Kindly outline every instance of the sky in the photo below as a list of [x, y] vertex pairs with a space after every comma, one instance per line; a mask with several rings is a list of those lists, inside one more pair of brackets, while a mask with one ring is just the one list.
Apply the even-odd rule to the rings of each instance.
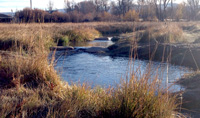
[[[26, 7], [30, 7], [30, 0], [0, 0], [0, 12], [11, 12], [11, 8], [13, 11], [20, 10]], [[49, 1], [50, 0], [32, 0], [32, 4], [33, 8], [47, 9], [47, 8]], [[52, 1], [54, 5], [54, 9], [63, 9], [64, 7], [64, 0], [52, 0]]]
[[[11, 10], [15, 11], [17, 10], [21, 10], [26, 7], [30, 7], [30, 0], [0, 0], [0, 12], [11, 12]], [[49, 0], [32, 0], [32, 4], [33, 8], [39, 8], [44, 10], [48, 8], [47, 7], [49, 2]], [[64, 0], [50, 0], [53, 2], [54, 6], [53, 8], [56, 9], [63, 9], [64, 7]], [[183, 0], [174, 0], [178, 3], [179, 3]], [[78, 2], [82, 1], [84, 0], [75, 0], [73, 1]]]

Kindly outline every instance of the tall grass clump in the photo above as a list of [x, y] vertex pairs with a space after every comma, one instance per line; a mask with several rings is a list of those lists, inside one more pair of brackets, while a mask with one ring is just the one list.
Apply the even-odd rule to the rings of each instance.
[[91, 41], [101, 36], [101, 33], [95, 29], [93, 28], [79, 28], [81, 29], [77, 29], [69, 30], [61, 31], [61, 33], [55, 35], [55, 42], [57, 42], [59, 46], [66, 46], [74, 43], [78, 43], [82, 42]]
[[[18, 32], [19, 34], [14, 35], [12, 39], [12, 43], [9, 43], [9, 48], [6, 48], [0, 51], [0, 91], [1, 91], [0, 95], [1, 99], [0, 104], [0, 111], [1, 117], [43, 117], [47, 113], [46, 109], [60, 101], [63, 96], [62, 94], [64, 87], [65, 89], [68, 87], [67, 83], [62, 82], [59, 76], [55, 70], [53, 64], [53, 59], [49, 61], [49, 47], [53, 41], [50, 35], [46, 32], [41, 29], [38, 30], [32, 29], [34, 31], [28, 32], [24, 28], [20, 29], [25, 32], [15, 31], [11, 31], [7, 33], [13, 34], [14, 32]], [[12, 37], [12, 35], [7, 35], [7, 38], [2, 38], [1, 41], [4, 42], [9, 42], [9, 37]], [[23, 47], [25, 42], [27, 46], [25, 50]], [[7, 34], [0, 34], [5, 36]], [[19, 41], [23, 44], [17, 42]]]
[[13, 52], [21, 52], [23, 51], [27, 53], [36, 53], [44, 51], [47, 51], [49, 47], [55, 45], [55, 44], [52, 37], [52, 33], [47, 30], [43, 30], [41, 27], [37, 28], [29, 26], [21, 28], [19, 27], [15, 27], [12, 29], [2, 29], [0, 32], [0, 50], [3, 50]]
[[2, 81], [6, 82], [4, 87], [6, 88], [14, 86], [18, 86], [14, 83], [18, 81], [19, 83], [16, 84], [20, 84], [21, 84], [28, 87], [38, 87], [39, 85], [48, 84], [45, 82], [49, 82], [54, 84], [57, 85], [57, 80], [59, 77], [51, 64], [50, 66], [49, 63], [47, 59], [48, 55], [47, 54], [37, 55], [27, 55], [29, 56], [13, 55], [9, 54], [8, 56], [2, 56], [2, 58], [0, 64], [0, 69], [1, 67], [0, 73], [0, 77], [4, 80]]
[[82, 85], [72, 85], [70, 89], [66, 92], [66, 97], [60, 104], [61, 107], [55, 110], [59, 111], [55, 116], [59, 115], [65, 117], [79, 117], [77, 118], [94, 117], [98, 118], [102, 117], [105, 118], [109, 117], [124, 118], [139, 118], [143, 117], [148, 118], [160, 117], [164, 118], [173, 117], [177, 111], [175, 111], [177, 106], [175, 101], [176, 99], [174, 95], [168, 94], [166, 90], [159, 88], [158, 82], [156, 84], [157, 77], [150, 79], [150, 74], [148, 73], [139, 76], [137, 73], [131, 73], [129, 77], [122, 79], [124, 80], [116, 88], [112, 88], [104, 89], [100, 87], [95, 87], [97, 88], [92, 89], [84, 84]]
[[109, 88], [105, 89], [100, 87], [92, 88], [84, 84], [82, 85], [72, 85], [69, 87], [65, 87], [63, 83], [51, 88], [51, 84], [47, 84], [40, 87], [34, 88], [28, 88], [21, 86], [18, 87], [18, 89], [10, 89], [3, 91], [2, 96], [2, 102], [0, 108], [0, 112], [5, 116], [11, 114], [15, 116], [36, 117], [68, 117], [72, 118], [75, 117], [79, 118], [94, 117], [98, 118], [103, 117], [132, 118], [139, 117], [148, 117], [146, 118], [159, 117], [166, 118], [171, 117], [175, 114], [176, 106], [175, 96], [168, 94], [165, 89], [159, 88], [159, 84], [156, 82], [158, 77], [151, 78], [149, 73], [145, 73], [144, 75], [140, 75], [137, 73], [130, 73], [130, 75], [123, 79], [122, 83], [113, 88]]
[[139, 43], [149, 43], [153, 44], [158, 43], [179, 43], [186, 42], [186, 38], [185, 40], [183, 36], [183, 32], [182, 30], [178, 25], [172, 24], [161, 24], [160, 26], [148, 28], [148, 29], [141, 33], [140, 34], [140, 38]]

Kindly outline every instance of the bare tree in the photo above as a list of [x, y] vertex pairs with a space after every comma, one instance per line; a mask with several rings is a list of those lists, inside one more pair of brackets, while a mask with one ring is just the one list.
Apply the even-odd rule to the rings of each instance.
[[101, 0], [95, 0], [93, 1], [95, 5], [95, 9], [97, 13], [101, 11]]
[[166, 17], [166, 11], [169, 4], [170, 0], [154, 0], [155, 9], [157, 18], [160, 20], [164, 21], [164, 20]]
[[65, 12], [70, 12], [74, 10], [76, 5], [75, 1], [73, 0], [66, 0], [65, 1], [64, 0], [65, 4], [64, 8], [65, 6], [64, 10], [65, 8]]
[[85, 1], [78, 3], [79, 9], [80, 12], [84, 14], [86, 14], [90, 13], [95, 12], [95, 6], [92, 1]]
[[101, 4], [104, 12], [105, 10], [107, 13], [110, 8], [108, 2], [108, 0], [101, 0]]
[[199, 8], [200, 4], [200, 0], [187, 0], [190, 10], [190, 19], [192, 20], [196, 20], [198, 12], [200, 11], [200, 6]]
[[174, 17], [174, 9], [173, 4], [173, 0], [171, 0], [171, 19], [175, 18]]
[[119, 14], [122, 14], [124, 17], [126, 13], [127, 12], [132, 9], [134, 4], [133, 5], [133, 0], [117, 0], [117, 3], [115, 7], [117, 7], [114, 9], [118, 10]]
[[[163, 0], [163, 11], [162, 16], [163, 14], [162, 19], [163, 21], [166, 17], [166, 10], [169, 4], [170, 0]], [[161, 9], [162, 9], [162, 8], [161, 7]]]
[[54, 3], [51, 1], [53, 0], [49, 0], [49, 2], [47, 6], [50, 14], [51, 12], [52, 14]]
[[30, 9], [32, 9], [32, 0], [30, 0]]
[[176, 8], [175, 17], [177, 21], [178, 21], [183, 18], [183, 14], [184, 8], [185, 7], [183, 3], [179, 4]]
[[138, 0], [137, 3], [138, 4], [137, 7], [137, 11], [140, 15], [140, 17], [144, 20], [153, 20], [157, 19], [155, 12], [154, 8], [155, 10], [155, 8], [153, 0]]
[[[106, 11], [106, 13], [109, 9], [109, 7], [108, 0], [93, 0], [94, 6], [95, 4], [95, 8], [97, 13]], [[92, 1], [92, 0], [91, 0], [91, 1]]]
[[118, 8], [116, 3], [113, 1], [112, 1], [110, 5], [111, 7], [111, 13], [114, 15], [120, 15], [120, 13], [119, 8]]

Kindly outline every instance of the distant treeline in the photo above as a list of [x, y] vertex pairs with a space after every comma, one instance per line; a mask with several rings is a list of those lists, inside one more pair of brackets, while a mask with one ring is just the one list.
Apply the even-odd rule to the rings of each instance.
[[[83, 22], [100, 21], [118, 21], [123, 20], [117, 16], [107, 12], [106, 11], [98, 13], [87, 13], [85, 14], [81, 12], [76, 11], [72, 11], [68, 13], [65, 13], [57, 11], [50, 12], [39, 9], [34, 9], [26, 8], [22, 10], [15, 13], [15, 21], [18, 22], [28, 23], [29, 22], [45, 23], [52, 22], [56, 22], [60, 23], [65, 22]], [[129, 10], [131, 11], [127, 12], [123, 18], [124, 21], [138, 21], [139, 19], [139, 14], [134, 11], [136, 10]]]
[[16, 12], [15, 17], [15, 21], [18, 22], [42, 22], [40, 23], [47, 22], [80, 22], [103, 21], [136, 21], [140, 20], [147, 21], [165, 21], [163, 20], [179, 21], [183, 19], [186, 20], [200, 20], [200, 2], [194, 2], [200, 0], [187, 0], [187, 3], [185, 2], [178, 4], [173, 3], [173, 0], [156, 0], [152, 1], [146, 0], [147, 1], [137, 0], [137, 4], [132, 0], [118, 0], [114, 2], [107, 2], [110, 0], [94, 0], [84, 1], [76, 3], [73, 1], [67, 0], [65, 3], [64, 13], [53, 10], [53, 3], [49, 2], [48, 10], [46, 11], [38, 9], [32, 9], [26, 8], [20, 11]]

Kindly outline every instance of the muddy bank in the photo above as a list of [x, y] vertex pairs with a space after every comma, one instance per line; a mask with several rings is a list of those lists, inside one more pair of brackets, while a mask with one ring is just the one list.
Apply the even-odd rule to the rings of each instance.
[[198, 70], [200, 66], [200, 44], [173, 44], [162, 43], [160, 44], [143, 44], [135, 43], [131, 40], [125, 40], [121, 42], [120, 41], [115, 43], [115, 44], [108, 47], [109, 48], [103, 47], [73, 47], [61, 46], [53, 47], [49, 48], [53, 51], [55, 50], [59, 52], [59, 56], [61, 53], [64, 54], [71, 55], [73, 54], [85, 52], [95, 54], [100, 54], [114, 56], [122, 56], [129, 57], [132, 51], [134, 57], [135, 55], [137, 59], [147, 60], [163, 62], [168, 62], [175, 65], [185, 66], [191, 68], [195, 70]]
[[168, 62], [172, 64], [183, 66], [184, 66], [198, 70], [200, 66], [200, 44], [169, 44], [165, 43], [157, 44], [137, 44], [132, 42], [128, 40], [126, 40], [126, 41], [118, 43], [115, 44], [109, 47], [108, 46], [109, 52], [109, 54], [112, 56], [129, 56], [129, 55], [132, 49], [133, 53], [134, 51], [133, 56], [135, 56], [139, 59], [149, 60], [154, 61]]
[[183, 94], [182, 93], [183, 98], [182, 111], [182, 113], [186, 114], [191, 117], [194, 118], [199, 118], [200, 116], [200, 99], [199, 101], [200, 95], [200, 78], [199, 80], [200, 76], [200, 72], [196, 72], [186, 75], [183, 77], [178, 81], [177, 80], [177, 84], [179, 84], [185, 88], [186, 88]]

